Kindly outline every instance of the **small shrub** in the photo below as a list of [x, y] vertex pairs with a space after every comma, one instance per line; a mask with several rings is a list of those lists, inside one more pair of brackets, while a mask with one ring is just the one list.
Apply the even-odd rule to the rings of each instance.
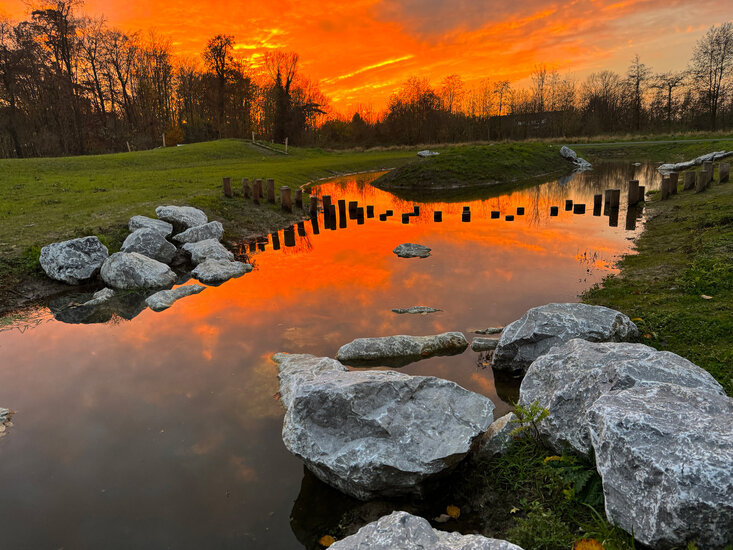
[[526, 518], [517, 518], [517, 524], [508, 531], [508, 540], [520, 546], [526, 550], [566, 550], [571, 547], [574, 537], [568, 526], [559, 515], [552, 510], [544, 509], [537, 501], [530, 505]]

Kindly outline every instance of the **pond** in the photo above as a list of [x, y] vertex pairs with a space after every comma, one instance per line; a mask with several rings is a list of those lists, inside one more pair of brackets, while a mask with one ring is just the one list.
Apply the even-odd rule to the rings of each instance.
[[[326, 228], [322, 214], [287, 235], [278, 232], [279, 249], [273, 249], [272, 235], [251, 256], [254, 272], [186, 299], [161, 314], [140, 308], [104, 323], [73, 324], [60, 307], [38, 309], [32, 319], [0, 331], [0, 405], [16, 410], [14, 425], [0, 441], [0, 548], [304, 548], [324, 534], [314, 514], [331, 509], [332, 492], [304, 474], [302, 463], [287, 452], [281, 441], [282, 416], [273, 352], [286, 351], [333, 357], [339, 347], [357, 337], [463, 331], [504, 325], [520, 317], [529, 308], [550, 302], [578, 301], [578, 294], [615, 271], [614, 262], [631, 248], [643, 225], [643, 211], [622, 206], [617, 215], [593, 214], [593, 195], [617, 187], [625, 198], [626, 181], [637, 178], [649, 191], [658, 179], [652, 165], [607, 164], [585, 173], [497, 196], [480, 192], [453, 202], [408, 202], [371, 186], [374, 174], [340, 178], [320, 185], [314, 193], [374, 207], [374, 218], [346, 221], [346, 227]], [[494, 400], [496, 418], [510, 410], [509, 400], [516, 397], [517, 385], [497, 384], [482, 356], [469, 350], [458, 356], [427, 359], [402, 368], [405, 373], [445, 377]], [[425, 259], [398, 259], [391, 251], [405, 241], [430, 246], [433, 255]], [[427, 305], [441, 310], [429, 315], [397, 315], [392, 308]], [[584, 215], [565, 210], [565, 200], [588, 205]], [[400, 213], [411, 212], [417, 203], [420, 212], [403, 225]], [[465, 205], [471, 210], [470, 222], [461, 221]], [[395, 214], [381, 222], [378, 216], [391, 208]], [[442, 222], [434, 222], [434, 211], [442, 211]], [[559, 206], [558, 216], [550, 216], [550, 206]]]

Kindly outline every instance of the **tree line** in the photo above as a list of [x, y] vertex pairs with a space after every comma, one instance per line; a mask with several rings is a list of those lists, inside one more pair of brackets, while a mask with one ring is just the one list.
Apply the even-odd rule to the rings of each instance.
[[209, 39], [199, 60], [177, 58], [169, 42], [153, 34], [127, 33], [109, 26], [105, 21], [78, 14], [79, 0], [58, 0], [47, 7], [33, 10], [26, 21], [0, 20], [0, 157], [68, 155], [134, 150], [229, 137], [248, 138], [252, 135], [280, 143], [337, 147], [576, 136], [634, 132], [668, 132], [730, 128], [733, 124], [733, 25], [729, 22], [712, 28], [698, 41], [687, 68], [677, 72], [655, 73], [636, 56], [625, 74], [601, 70], [581, 82], [541, 65], [535, 68], [528, 86], [520, 88], [505, 80], [493, 82], [486, 79], [469, 89], [459, 75], [448, 75], [434, 88], [427, 79], [412, 76], [391, 97], [384, 113], [361, 107], [350, 118], [333, 114], [317, 82], [298, 71], [299, 56], [293, 52], [270, 51], [258, 67], [249, 66], [235, 56], [235, 37], [221, 34]]

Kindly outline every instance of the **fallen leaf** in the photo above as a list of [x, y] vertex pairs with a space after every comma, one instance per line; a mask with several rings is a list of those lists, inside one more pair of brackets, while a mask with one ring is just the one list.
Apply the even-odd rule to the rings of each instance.
[[442, 514], [432, 520], [438, 523], [445, 523], [451, 519], [451, 518], [452, 517], [447, 514]]
[[633, 318], [632, 321], [636, 322], [640, 322], [644, 320], [643, 319], [639, 317], [635, 317], [637, 318]]
[[701, 298], [708, 300], [712, 299], [714, 297], [706, 295], [702, 294], [704, 295], [701, 295]]
[[460, 509], [458, 506], [452, 505], [448, 505], [446, 509], [447, 514], [452, 518], [457, 520], [460, 516]]
[[273, 395], [274, 400], [278, 401], [279, 400], [281, 399], [281, 392], [278, 392]]
[[512, 507], [510, 511], [511, 514], [513, 514], [519, 511], [520, 511], [520, 509], [516, 507]]
[[325, 547], [329, 547], [336, 542], [334, 538], [335, 537], [333, 537], [329, 535], [325, 535], [320, 538], [318, 542], [321, 546]]

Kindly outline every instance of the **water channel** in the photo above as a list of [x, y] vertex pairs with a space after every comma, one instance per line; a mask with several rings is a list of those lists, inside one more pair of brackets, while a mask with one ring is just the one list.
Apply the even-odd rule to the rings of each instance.
[[[578, 301], [578, 294], [615, 271], [614, 262], [631, 248], [643, 225], [643, 210], [627, 211], [623, 199], [618, 213], [593, 215], [593, 195], [617, 187], [624, 198], [627, 180], [636, 179], [650, 191], [657, 180], [654, 167], [614, 163], [596, 166], [595, 170], [493, 197], [490, 190], [450, 202], [409, 202], [369, 185], [375, 175], [340, 178], [320, 185], [314, 193], [374, 206], [375, 216], [362, 222], [346, 219], [346, 227], [326, 228], [322, 214], [286, 235], [279, 231], [277, 251], [271, 237], [250, 256], [254, 272], [183, 300], [161, 314], [141, 308], [103, 323], [76, 323], [57, 305], [35, 311], [32, 322], [19, 322], [0, 331], [0, 405], [15, 409], [14, 425], [0, 441], [0, 548], [177, 548], [305, 548], [324, 533], [313, 513], [331, 507], [332, 492], [304, 474], [302, 463], [287, 452], [281, 441], [282, 414], [272, 353], [282, 351], [334, 356], [339, 347], [357, 337], [463, 331], [506, 324], [520, 317], [528, 308], [551, 302]], [[460, 356], [427, 359], [402, 368], [405, 373], [444, 377], [491, 398], [496, 405], [495, 418], [507, 412], [517, 387], [498, 385], [479, 354], [468, 350]], [[423, 244], [433, 249], [428, 259], [399, 259], [391, 251], [405, 241]], [[442, 310], [431, 315], [397, 315], [392, 308], [427, 305]], [[566, 199], [588, 205], [583, 215], [564, 208]], [[417, 203], [421, 213], [403, 224], [399, 213], [412, 211]], [[471, 222], [461, 221], [464, 206], [471, 208]], [[381, 222], [378, 215], [391, 209], [396, 214]], [[434, 211], [442, 211], [442, 222], [434, 222]], [[550, 216], [551, 205], [560, 207], [558, 216]], [[491, 211], [501, 211], [500, 219], [491, 219]]]

